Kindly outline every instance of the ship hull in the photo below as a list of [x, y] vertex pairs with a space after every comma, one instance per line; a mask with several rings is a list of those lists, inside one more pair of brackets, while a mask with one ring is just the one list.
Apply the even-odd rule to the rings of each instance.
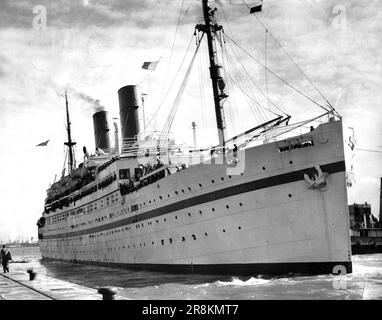
[[[242, 275], [299, 273], [310, 274], [332, 273], [335, 266], [343, 266], [347, 273], [351, 273], [351, 255], [341, 120], [333, 121], [320, 126], [312, 132], [292, 139], [265, 144], [245, 150], [245, 167], [243, 172], [228, 172], [226, 165], [214, 163], [196, 165], [146, 186], [129, 195], [120, 196], [118, 191], [111, 186], [70, 207], [54, 214], [64, 216], [97, 202], [97, 210], [86, 212], [70, 220], [63, 218], [49, 221], [42, 231], [40, 246], [43, 258], [152, 271]], [[305, 175], [313, 179], [318, 166], [326, 175], [324, 187], [312, 187]], [[285, 149], [285, 145], [293, 145], [300, 140], [312, 141], [312, 146]], [[99, 202], [112, 195], [118, 200], [101, 209]]]
[[[352, 264], [350, 261], [314, 262], [280, 263], [239, 264], [164, 264], [137, 264], [115, 263], [110, 263], [91, 261], [69, 260], [60, 260], [66, 262], [106, 267], [111, 267], [129, 270], [140, 271], [147, 271], [171, 273], [182, 274], [200, 274], [243, 276], [266, 275], [297, 275], [301, 274], [310, 275], [328, 274], [333, 273], [333, 269], [337, 266], [344, 266], [346, 273], [352, 273]], [[53, 259], [45, 258], [47, 261], [52, 260], [56, 261], [60, 259]]]

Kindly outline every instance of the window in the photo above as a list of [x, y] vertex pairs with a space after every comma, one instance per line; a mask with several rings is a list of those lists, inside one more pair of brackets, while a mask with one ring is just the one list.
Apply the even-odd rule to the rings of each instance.
[[129, 179], [130, 177], [130, 169], [120, 169], [119, 172], [119, 179]]
[[288, 145], [280, 146], [279, 149], [280, 152], [289, 151], [300, 148], [311, 147], [309, 146], [314, 146], [314, 144], [313, 140], [302, 141], [296, 140], [292, 140], [294, 141], [289, 141], [289, 143]]
[[140, 168], [135, 168], [134, 170], [135, 176], [137, 180], [142, 176], [142, 169]]

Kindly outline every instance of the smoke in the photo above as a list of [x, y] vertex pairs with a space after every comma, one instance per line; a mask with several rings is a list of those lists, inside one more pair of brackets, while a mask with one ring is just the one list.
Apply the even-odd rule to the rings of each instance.
[[95, 112], [103, 111], [105, 110], [104, 106], [101, 105], [100, 100], [96, 99], [93, 98], [83, 93], [75, 91], [74, 93], [80, 98], [88, 102], [92, 105], [94, 106]]
[[68, 93], [68, 97], [71, 94], [75, 95], [79, 98], [89, 103], [93, 108], [93, 112], [95, 113], [101, 111], [105, 111], [105, 107], [100, 103], [100, 100], [96, 99], [93, 98], [81, 92], [76, 91], [75, 89], [69, 86], [63, 87], [65, 88], [61, 87], [54, 85], [53, 84], [53, 89], [56, 94], [61, 97], [63, 97], [65, 92], [65, 89]]

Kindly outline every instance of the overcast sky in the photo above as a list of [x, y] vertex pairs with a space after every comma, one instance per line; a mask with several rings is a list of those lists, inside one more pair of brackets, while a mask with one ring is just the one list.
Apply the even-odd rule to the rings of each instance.
[[[0, 0], [0, 140], [2, 152], [0, 160], [0, 242], [20, 236], [37, 238], [37, 220], [41, 215], [47, 188], [64, 165], [65, 118], [64, 89], [68, 90], [74, 140], [78, 143], [76, 156], [79, 163], [82, 159], [81, 151], [83, 145], [94, 151], [92, 115], [96, 105], [80, 97], [80, 93], [100, 102], [114, 116], [118, 117], [118, 88], [130, 84], [139, 84], [148, 95], [145, 109], [147, 122], [151, 119], [175, 74], [193, 34], [196, 18], [202, 16], [200, 1], [194, 0], [104, 0], [60, 0], [54, 1]], [[264, 0], [263, 12], [257, 14], [281, 44], [343, 117], [345, 138], [353, 133], [348, 127], [354, 128], [357, 143], [356, 148], [382, 151], [382, 115], [380, 111], [382, 98], [382, 0], [349, 1], [327, 0]], [[208, 66], [206, 52], [201, 52], [197, 60], [171, 131], [179, 142], [192, 143], [191, 121], [197, 121], [197, 143], [207, 146], [217, 142], [214, 114], [208, 79]], [[221, 0], [216, 3], [218, 20], [223, 24], [226, 33], [259, 60], [264, 61], [265, 47], [265, 31], [241, 0]], [[346, 146], [347, 168], [354, 167], [355, 183], [348, 190], [349, 203], [371, 201], [373, 214], [379, 215], [379, 185], [382, 174], [382, 152], [352, 151]], [[319, 115], [323, 111], [270, 76], [268, 80], [269, 97], [296, 121]], [[267, 49], [268, 67], [323, 105], [323, 100], [268, 35]], [[234, 101], [238, 91], [229, 85], [231, 101], [226, 110], [228, 137], [256, 125], [258, 119], [252, 109]], [[239, 51], [236, 51], [260, 87], [265, 91], [265, 73]], [[159, 129], [170, 110], [172, 95], [161, 108], [157, 121], [152, 121], [150, 130]], [[160, 60], [156, 70], [151, 72], [141, 68], [143, 62]], [[186, 59], [188, 62], [195, 48], [194, 39]], [[50, 139], [47, 147], [36, 147], [37, 143]], [[42, 14], [45, 9], [47, 18], [45, 27]]]

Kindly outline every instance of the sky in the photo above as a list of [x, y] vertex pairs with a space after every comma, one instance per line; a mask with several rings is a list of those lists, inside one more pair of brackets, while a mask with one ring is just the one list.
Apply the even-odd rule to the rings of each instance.
[[[200, 0], [56, 0], [0, 0], [0, 144], [2, 151], [0, 159], [0, 241], [37, 238], [37, 220], [42, 214], [46, 190], [63, 168], [66, 136], [65, 125], [65, 102], [62, 95], [67, 89], [72, 123], [72, 135], [77, 144], [76, 160], [82, 162], [82, 145], [94, 151], [92, 115], [99, 103], [114, 117], [118, 117], [118, 89], [128, 84], [138, 84], [146, 95], [145, 115], [147, 130], [160, 130], [168, 114], [182, 79], [182, 73], [177, 72], [182, 59], [186, 57], [181, 71], [186, 69], [195, 49], [194, 26], [202, 15]], [[349, 203], [371, 202], [373, 215], [378, 216], [380, 179], [382, 175], [382, 115], [380, 111], [382, 98], [382, 1], [374, 0], [355, 1], [321, 0], [264, 0], [263, 9], [257, 16], [268, 28], [268, 35], [255, 16], [249, 14], [249, 7], [256, 1], [222, 0], [209, 2], [218, 9], [216, 13], [219, 23], [224, 24], [225, 33], [260, 61], [266, 61], [269, 68], [321, 104], [324, 100], [277, 44], [278, 42], [342, 116], [345, 138], [355, 133], [356, 148], [353, 152], [345, 143], [347, 170], [353, 165], [354, 183], [348, 190]], [[191, 121], [196, 121], [198, 146], [214, 145], [217, 141], [210, 84], [208, 78], [208, 63], [205, 43], [202, 43], [171, 130], [178, 143], [192, 143]], [[319, 115], [322, 110], [268, 74], [240, 50], [235, 48], [237, 56], [262, 90], [296, 122]], [[226, 79], [231, 101], [226, 104], [227, 135], [231, 136], [255, 125], [260, 121], [257, 111], [245, 105], [245, 99], [239, 96], [239, 91]], [[140, 67], [146, 61], [160, 61], [154, 71], [145, 70]], [[266, 105], [259, 92], [252, 88], [262, 105]], [[40, 143], [49, 139], [47, 147], [35, 147]], [[174, 78], [172, 89], [166, 94]], [[358, 149], [374, 150], [379, 152], [363, 151]]]

